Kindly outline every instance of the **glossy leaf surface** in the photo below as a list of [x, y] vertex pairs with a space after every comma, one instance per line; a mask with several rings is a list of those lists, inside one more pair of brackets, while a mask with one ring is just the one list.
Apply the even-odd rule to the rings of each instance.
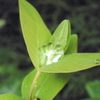
[[22, 98], [16, 95], [12, 94], [3, 94], [1, 95], [0, 96], [0, 100], [24, 100]]
[[[46, 73], [42, 73], [40, 77], [39, 78], [33, 93], [33, 98], [36, 97], [41, 99], [39, 100], [52, 100], [56, 95], [65, 85], [68, 81], [70, 77], [71, 74], [66, 74], [62, 73], [64, 74], [58, 73], [60, 74], [51, 73], [53, 74]], [[33, 71], [25, 77], [25, 78], [22, 84], [22, 92], [23, 98], [24, 96], [26, 100], [28, 100], [29, 97], [30, 87], [37, 71], [35, 70]]]
[[56, 63], [53, 63], [49, 65], [41, 67], [40, 70], [41, 72], [54, 73], [68, 73], [75, 72], [83, 70], [96, 66], [100, 65], [100, 53], [73, 53], [75, 54], [71, 54], [64, 56], [65, 57]]
[[27, 49], [28, 49], [28, 52], [33, 63], [36, 68], [40, 67], [39, 66], [39, 57], [38, 50], [40, 47], [48, 42], [51, 36], [51, 34], [46, 26], [42, 20], [41, 17], [35, 8], [25, 0], [19, 0], [19, 4], [20, 16], [20, 20], [23, 34]]

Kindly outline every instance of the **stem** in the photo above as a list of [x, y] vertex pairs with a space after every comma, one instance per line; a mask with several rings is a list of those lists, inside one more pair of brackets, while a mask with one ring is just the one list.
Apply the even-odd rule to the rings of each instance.
[[33, 81], [30, 89], [29, 100], [32, 100], [32, 94], [36, 84], [37, 84], [38, 79], [41, 74], [41, 72], [39, 70], [36, 74], [36, 75]]

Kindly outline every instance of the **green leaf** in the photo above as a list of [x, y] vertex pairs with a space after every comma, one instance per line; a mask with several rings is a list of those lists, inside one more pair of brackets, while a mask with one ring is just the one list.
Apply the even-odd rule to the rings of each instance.
[[16, 95], [12, 94], [3, 94], [1, 95], [0, 96], [0, 100], [24, 100], [22, 98]]
[[48, 43], [49, 40], [51, 36], [51, 33], [50, 32], [42, 20], [41, 16], [39, 14], [35, 8], [25, 0], [19, 0], [19, 4], [20, 16], [20, 20], [23, 34], [24, 38], [27, 48], [29, 54], [32, 61], [36, 68], [40, 67], [39, 66], [39, 58], [38, 49], [43, 45], [47, 43]]
[[53, 63], [49, 65], [41, 67], [40, 70], [41, 72], [54, 73], [66, 73], [75, 72], [83, 70], [96, 66], [100, 65], [100, 53], [76, 53], [74, 54], [70, 54], [63, 57], [65, 58], [63, 58], [59, 61], [55, 63]]
[[6, 26], [6, 21], [2, 19], [0, 19], [0, 30], [5, 24]]
[[[37, 81], [36, 88], [32, 91], [34, 91], [33, 93], [33, 97], [41, 98], [39, 99], [42, 100], [52, 100], [57, 94], [65, 85], [67, 83], [69, 79], [71, 74], [63, 74], [65, 73], [61, 74], [62, 73], [57, 74], [53, 73], [53, 74], [46, 73], [42, 73], [38, 80], [38, 83]], [[22, 94], [25, 99], [28, 100], [29, 96], [30, 88], [33, 80], [37, 71], [35, 70], [34, 69], [31, 73], [26, 76], [22, 84]]]
[[77, 41], [78, 43], [78, 38], [76, 34], [74, 34], [70, 36], [70, 40], [67, 51], [65, 52], [66, 56], [68, 54], [77, 53], [77, 43], [78, 45]]
[[70, 25], [70, 24], [69, 20], [64, 20], [64, 22], [63, 20], [59, 26], [58, 26], [50, 40], [50, 42], [56, 45], [60, 45], [61, 46], [66, 50], [68, 46], [71, 32]]
[[98, 100], [96, 99], [100, 100], [100, 81], [96, 81], [92, 82], [88, 82], [86, 85], [86, 90], [87, 90], [89, 95], [90, 95], [91, 98], [95, 98], [95, 100]]

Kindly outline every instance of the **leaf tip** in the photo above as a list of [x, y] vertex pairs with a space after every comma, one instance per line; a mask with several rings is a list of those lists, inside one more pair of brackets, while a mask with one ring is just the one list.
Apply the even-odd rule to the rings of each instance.
[[70, 21], [66, 19], [61, 22], [63, 22], [69, 24], [70, 24]]

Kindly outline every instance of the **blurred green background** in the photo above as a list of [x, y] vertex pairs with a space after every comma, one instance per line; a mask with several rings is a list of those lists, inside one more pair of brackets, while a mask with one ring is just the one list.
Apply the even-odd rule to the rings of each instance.
[[[28, 55], [24, 41], [22, 36], [20, 24], [19, 20], [18, 1], [16, 0], [0, 0], [0, 94], [7, 93], [14, 93], [20, 95], [21, 95], [20, 89], [23, 78], [33, 69], [33, 66]], [[81, 52], [100, 52], [100, 19], [99, 21], [100, 15], [100, 1], [98, 0], [27, 0], [38, 10], [46, 24], [52, 33], [53, 33], [55, 29], [61, 21], [65, 19], [69, 19], [71, 23], [72, 30], [72, 34], [77, 34], [79, 38], [78, 42], [78, 51]], [[73, 76], [70, 81], [64, 88], [57, 96], [54, 100], [96, 100], [98, 99], [93, 99], [94, 97], [91, 93], [92, 89], [88, 89], [90, 82], [91, 84], [100, 80], [100, 66], [97, 66], [97, 67], [87, 70], [79, 72], [73, 74]], [[93, 87], [100, 87], [100, 83], [98, 83], [98, 84]]]

